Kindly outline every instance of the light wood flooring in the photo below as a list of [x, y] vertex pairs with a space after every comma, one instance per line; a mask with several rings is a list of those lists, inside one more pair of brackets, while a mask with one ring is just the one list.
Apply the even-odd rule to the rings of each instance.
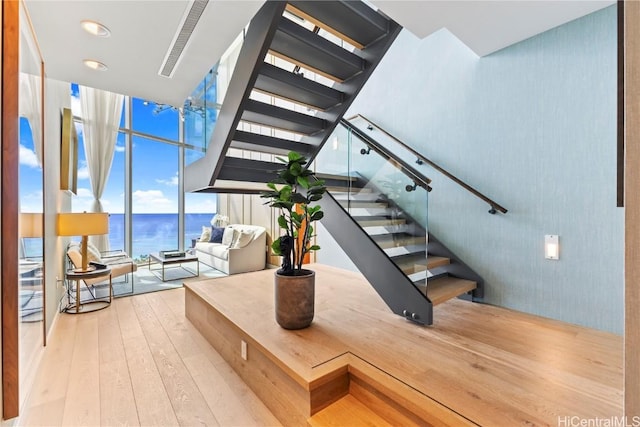
[[[286, 331], [276, 324], [273, 303], [273, 271], [263, 271], [217, 279], [214, 287], [205, 282], [187, 283], [187, 315], [234, 366], [285, 424], [302, 425], [313, 409], [316, 384], [322, 384], [347, 369], [353, 383], [354, 369], [361, 371], [367, 366], [375, 367], [358, 377], [365, 383], [379, 377], [378, 383], [387, 388], [395, 387], [398, 382], [434, 402], [481, 426], [553, 426], [572, 417], [579, 419], [609, 419], [622, 415], [623, 391], [622, 358], [623, 344], [620, 336], [493, 306], [458, 300], [450, 300], [434, 308], [434, 326], [423, 327], [412, 324], [393, 314], [360, 274], [316, 264], [308, 267], [316, 271], [315, 317], [311, 327], [298, 331]], [[239, 340], [248, 342], [248, 362], [240, 358]], [[310, 401], [310, 405], [286, 406], [296, 395], [299, 391], [299, 402]], [[296, 418], [287, 415], [297, 408], [305, 408]], [[341, 397], [345, 389], [336, 384], [336, 396]], [[290, 387], [285, 399], [278, 392]], [[418, 401], [412, 398], [403, 400], [408, 405]]]
[[110, 307], [100, 311], [78, 315], [60, 314], [43, 354], [33, 387], [21, 412], [21, 416], [11, 424], [22, 426], [118, 426], [122, 425], [165, 426], [275, 426], [281, 424], [219, 355], [194, 328], [184, 315], [184, 288], [116, 299]]

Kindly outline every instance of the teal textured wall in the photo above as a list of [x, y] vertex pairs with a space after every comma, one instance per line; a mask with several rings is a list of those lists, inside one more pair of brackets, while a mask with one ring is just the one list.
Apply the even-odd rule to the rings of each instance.
[[[348, 112], [363, 114], [510, 210], [506, 215], [488, 215], [488, 206], [425, 165], [420, 167], [433, 180], [429, 203], [429, 229], [487, 280], [485, 302], [621, 334], [623, 330], [623, 210], [616, 207], [616, 8], [611, 6], [480, 59], [445, 29], [422, 41], [403, 31]], [[544, 260], [544, 234], [560, 235], [560, 261]]]

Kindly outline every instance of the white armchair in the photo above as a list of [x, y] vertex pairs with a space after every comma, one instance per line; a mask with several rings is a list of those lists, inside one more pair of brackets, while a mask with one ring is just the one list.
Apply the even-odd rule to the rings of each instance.
[[[127, 278], [126, 274], [131, 273], [131, 279], [133, 284], [133, 274], [137, 269], [137, 265], [124, 251], [110, 251], [101, 253], [95, 247], [89, 244], [87, 249], [89, 260], [108, 265], [111, 269], [111, 277], [115, 278], [123, 275]], [[76, 242], [72, 242], [68, 244], [67, 253], [67, 258], [76, 269], [82, 265], [82, 258], [81, 254], [80, 243]], [[88, 286], [104, 281], [104, 277], [100, 278], [86, 279], [85, 282]]]

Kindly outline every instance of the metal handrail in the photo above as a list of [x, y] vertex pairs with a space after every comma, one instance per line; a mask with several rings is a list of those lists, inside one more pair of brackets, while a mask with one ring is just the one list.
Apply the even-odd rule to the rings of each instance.
[[[426, 163], [474, 195], [490, 205], [489, 213], [492, 214], [499, 212], [506, 214], [508, 210], [496, 202], [469, 185], [415, 150], [394, 136], [372, 121], [360, 114], [358, 114], [347, 119], [341, 119], [341, 124], [353, 128], [357, 128], [349, 121], [357, 117], [360, 117], [378, 129], [416, 157], [418, 164]], [[394, 160], [399, 161], [397, 157], [390, 152], [391, 151], [385, 150]], [[366, 142], [374, 140], [369, 137]], [[376, 143], [379, 147], [381, 145]], [[361, 131], [359, 132], [366, 135]], [[362, 138], [362, 135], [358, 135]]]
[[[417, 185], [430, 192], [433, 189], [428, 185], [431, 183], [431, 179], [423, 175], [403, 160], [399, 158], [387, 149], [371, 138], [366, 133], [343, 118], [344, 119], [340, 119], [340, 124], [349, 129], [368, 146], [368, 147], [388, 160], [393, 160], [397, 165], [408, 177], [414, 181], [413, 190]], [[360, 154], [368, 154], [369, 151], [363, 149]], [[413, 186], [408, 186], [407, 191], [412, 191], [408, 188]]]

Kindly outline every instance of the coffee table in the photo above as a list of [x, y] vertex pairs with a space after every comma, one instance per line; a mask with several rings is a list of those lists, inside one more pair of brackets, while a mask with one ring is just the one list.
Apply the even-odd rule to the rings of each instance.
[[[178, 257], [165, 257], [159, 253], [151, 253], [149, 256], [149, 271], [164, 282], [165, 282], [165, 266], [177, 264], [177, 266], [191, 275], [180, 277], [182, 278], [196, 277], [199, 276], [199, 259], [194, 255], [188, 254]], [[191, 263], [196, 262], [196, 272], [181, 265], [184, 263]], [[151, 269], [151, 262], [152, 260], [161, 265], [161, 269]], [[161, 275], [157, 272], [161, 270]]]

